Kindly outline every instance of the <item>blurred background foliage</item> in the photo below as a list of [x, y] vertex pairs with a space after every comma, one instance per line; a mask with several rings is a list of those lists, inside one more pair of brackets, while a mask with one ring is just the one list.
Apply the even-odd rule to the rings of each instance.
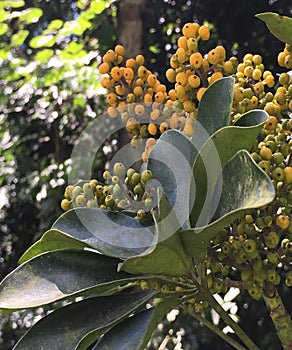
[[[262, 22], [253, 17], [257, 13], [269, 11], [291, 16], [292, 9], [291, 0], [249, 0], [243, 1], [219, 0], [119, 0], [0, 0], [0, 225], [0, 280], [16, 266], [21, 254], [48, 228], [61, 212], [60, 203], [67, 181], [66, 173], [70, 163], [70, 154], [75, 141], [88, 123], [102, 113], [105, 103], [97, 69], [100, 57], [117, 43], [124, 44], [127, 56], [143, 53], [147, 67], [157, 73], [162, 82], [167, 83], [164, 74], [169, 65], [169, 58], [176, 48], [175, 43], [183, 23], [191, 21], [208, 22], [212, 31], [211, 41], [204, 43], [206, 52], [218, 44], [222, 44], [230, 55], [237, 55], [240, 59], [247, 52], [257, 53], [263, 56], [265, 67], [275, 73], [281, 71], [276, 62], [277, 54], [283, 49], [283, 44], [273, 37]], [[168, 342], [167, 349], [226, 349], [230, 348], [194, 321], [187, 320], [185, 316], [179, 315], [174, 323], [166, 320], [163, 331], [159, 330], [150, 347], [156, 350], [166, 334], [174, 340]], [[253, 334], [255, 327], [260, 330], [256, 336], [265, 350], [280, 349], [271, 324], [267, 320], [264, 307], [253, 307], [242, 297], [238, 302], [242, 309], [242, 321], [248, 333]], [[15, 342], [32, 322], [36, 321], [46, 310], [40, 308], [36, 313], [26, 312], [0, 318], [0, 350], [10, 350]], [[107, 151], [99, 150], [95, 163], [96, 177], [100, 178], [106, 163], [119, 145], [121, 135], [112, 135], [112, 139], [107, 140]], [[110, 128], [110, 121], [108, 125], [101, 125], [100, 134], [106, 128]]]

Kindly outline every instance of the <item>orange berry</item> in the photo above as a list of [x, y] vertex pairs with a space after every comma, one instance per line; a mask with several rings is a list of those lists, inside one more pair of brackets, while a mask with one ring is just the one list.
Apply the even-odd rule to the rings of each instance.
[[201, 82], [200, 78], [195, 74], [191, 75], [188, 78], [188, 84], [193, 88], [198, 88], [200, 86]]
[[122, 72], [120, 68], [116, 66], [112, 68], [110, 73], [113, 79], [118, 81], [119, 80], [122, 78]]
[[145, 111], [145, 107], [141, 104], [137, 104], [134, 109], [136, 115], [140, 116], [144, 115]]
[[147, 82], [150, 87], [154, 87], [157, 81], [157, 77], [153, 74], [150, 74], [147, 78]]
[[142, 65], [138, 68], [138, 69], [137, 73], [139, 78], [143, 79], [147, 77], [148, 72], [147, 68]]
[[134, 95], [138, 96], [139, 98], [143, 93], [143, 88], [140, 86], [136, 86], [133, 90]]
[[114, 51], [112, 50], [108, 50], [104, 56], [105, 60], [105, 62], [113, 62], [115, 59], [116, 55]]
[[198, 33], [200, 37], [203, 41], [207, 41], [210, 37], [210, 32], [209, 28], [205, 25], [202, 25], [199, 29]]
[[116, 118], [119, 114], [117, 108], [113, 107], [114, 106], [109, 106], [107, 109], [107, 114], [112, 118]]
[[268, 75], [265, 79], [265, 81], [267, 85], [269, 88], [273, 87], [275, 83], [275, 79], [273, 75]]
[[209, 82], [210, 84], [223, 77], [223, 74], [219, 71], [215, 72], [214, 72], [209, 79]]
[[134, 78], [134, 72], [132, 68], [125, 68], [124, 73], [125, 74], [123, 74], [126, 80], [132, 81]]
[[198, 90], [197, 94], [197, 98], [199, 102], [200, 101], [203, 95], [206, 90], [206, 87], [202, 87]]
[[181, 85], [177, 84], [175, 88], [176, 95], [178, 99], [179, 99], [183, 98], [186, 94], [185, 88]]
[[148, 126], [148, 131], [150, 135], [155, 136], [157, 133], [157, 125], [153, 123], [149, 123]]
[[181, 36], [180, 38], [179, 36], [177, 43], [179, 48], [181, 48], [185, 50], [186, 51], [188, 50], [187, 39], [188, 41], [187, 37], [183, 36]]
[[184, 63], [186, 59], [186, 51], [182, 48], [178, 48], [176, 51], [176, 55], [179, 61], [179, 62]]
[[284, 168], [284, 179], [287, 184], [291, 184], [292, 182], [292, 167], [290, 166], [288, 166]]
[[111, 79], [107, 77], [102, 77], [100, 80], [101, 85], [103, 88], [110, 89], [112, 86]]
[[126, 93], [126, 89], [125, 87], [121, 85], [117, 85], [115, 88], [116, 94], [120, 95], [121, 96], [125, 95]]
[[219, 63], [219, 57], [220, 59], [219, 52], [216, 51], [216, 49], [213, 49], [209, 51], [207, 58], [210, 64], [215, 64]]
[[111, 105], [115, 105], [116, 101], [117, 101], [117, 97], [115, 93], [109, 93], [107, 96], [106, 101], [107, 99], [107, 103], [109, 103]]
[[155, 96], [155, 101], [159, 103], [162, 103], [164, 100], [165, 96], [163, 92], [160, 91], [156, 93]]
[[134, 58], [130, 58], [126, 60], [126, 67], [129, 68], [133, 68], [135, 66], [136, 62]]
[[150, 115], [150, 119], [153, 120], [157, 120], [159, 118], [160, 114], [160, 110], [158, 108], [154, 108], [151, 112]]
[[109, 69], [110, 67], [108, 63], [104, 62], [105, 63], [100, 64], [98, 69], [100, 74], [105, 74], [109, 72]]
[[187, 38], [196, 37], [199, 29], [199, 24], [197, 23], [187, 23], [183, 26], [182, 31], [183, 35]]
[[230, 74], [232, 73], [234, 68], [233, 67], [233, 63], [230, 61], [225, 61], [223, 64], [223, 70], [225, 74]]
[[196, 52], [192, 54], [189, 59], [191, 66], [195, 68], [195, 69], [199, 69], [202, 65], [203, 61], [203, 57], [202, 56], [199, 52]]
[[270, 116], [266, 121], [264, 125], [264, 128], [267, 130], [273, 130], [277, 127], [278, 123], [278, 121], [276, 117], [272, 116]]
[[137, 55], [135, 59], [136, 63], [138, 66], [142, 66], [143, 65], [145, 60], [143, 55], [139, 54], [141, 55]]
[[168, 68], [166, 72], [166, 76], [167, 80], [171, 83], [174, 83], [176, 79], [176, 73], [175, 69], [171, 68], [170, 68], [169, 69]]
[[145, 94], [143, 99], [145, 103], [151, 103], [152, 101], [152, 95], [148, 93]]
[[181, 85], [184, 86], [186, 86], [188, 81], [188, 79], [185, 72], [181, 72], [177, 74], [176, 77], [176, 82]]
[[114, 50], [117, 55], [124, 56], [125, 52], [125, 48], [121, 45], [116, 45]]
[[167, 122], [162, 122], [159, 127], [160, 132], [162, 133], [168, 130], [169, 128], [169, 126]]
[[174, 89], [171, 89], [168, 93], [168, 95], [171, 101], [175, 101], [176, 99], [176, 93]]

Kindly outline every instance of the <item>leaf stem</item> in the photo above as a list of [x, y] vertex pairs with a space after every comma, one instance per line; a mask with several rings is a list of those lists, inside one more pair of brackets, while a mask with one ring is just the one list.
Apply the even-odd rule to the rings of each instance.
[[235, 333], [241, 340], [246, 346], [249, 350], [260, 350], [257, 346], [251, 339], [235, 321], [231, 318], [208, 290], [202, 290], [203, 296], [204, 294], [205, 299], [209, 304], [219, 315], [226, 324], [227, 325], [231, 327]]
[[192, 312], [185, 307], [182, 307], [182, 309], [188, 313], [193, 317], [196, 319], [209, 329], [220, 337], [227, 343], [234, 347], [235, 349], [240, 350], [246, 350], [246, 348], [244, 347], [235, 340], [226, 334], [215, 325], [213, 323], [206, 319], [198, 313], [194, 312]]
[[271, 297], [264, 296], [264, 300], [269, 311], [270, 315], [275, 327], [283, 348], [285, 350], [292, 350], [292, 322], [291, 318], [286, 309], [276, 289], [275, 290], [275, 294]]

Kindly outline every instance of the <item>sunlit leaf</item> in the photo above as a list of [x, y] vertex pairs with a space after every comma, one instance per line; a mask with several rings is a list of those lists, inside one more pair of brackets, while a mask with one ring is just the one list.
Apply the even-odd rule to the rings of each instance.
[[38, 60], [41, 63], [47, 62], [54, 54], [54, 50], [50, 49], [46, 49], [42, 50], [38, 52], [37, 53], [35, 57], [37, 61]]
[[51, 21], [48, 26], [47, 29], [53, 31], [53, 30], [57, 30], [61, 28], [62, 27], [64, 22], [60, 19], [55, 19]]
[[33, 48], [50, 47], [52, 47], [56, 42], [56, 38], [52, 35], [39, 35], [41, 36], [37, 36], [30, 40], [29, 45]]
[[27, 30], [20, 30], [20, 31], [12, 35], [11, 40], [11, 44], [14, 46], [18, 46], [22, 45], [25, 40], [28, 36], [29, 35], [29, 31]]
[[6, 23], [0, 23], [0, 35], [2, 35], [6, 33], [9, 27], [8, 26]]
[[42, 9], [38, 8], [30, 8], [25, 10], [24, 10], [21, 12], [20, 19], [26, 22], [27, 24], [36, 23], [38, 22], [43, 13]]
[[4, 0], [3, 3], [4, 6], [8, 6], [13, 8], [17, 8], [22, 7], [25, 5], [25, 1], [23, 0]]

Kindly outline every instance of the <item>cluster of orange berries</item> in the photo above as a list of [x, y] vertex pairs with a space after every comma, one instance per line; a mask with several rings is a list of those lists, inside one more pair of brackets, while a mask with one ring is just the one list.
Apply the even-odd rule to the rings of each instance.
[[278, 54], [278, 64], [282, 67], [284, 67], [288, 69], [292, 69], [292, 46], [287, 44], [286, 44], [283, 51]]

